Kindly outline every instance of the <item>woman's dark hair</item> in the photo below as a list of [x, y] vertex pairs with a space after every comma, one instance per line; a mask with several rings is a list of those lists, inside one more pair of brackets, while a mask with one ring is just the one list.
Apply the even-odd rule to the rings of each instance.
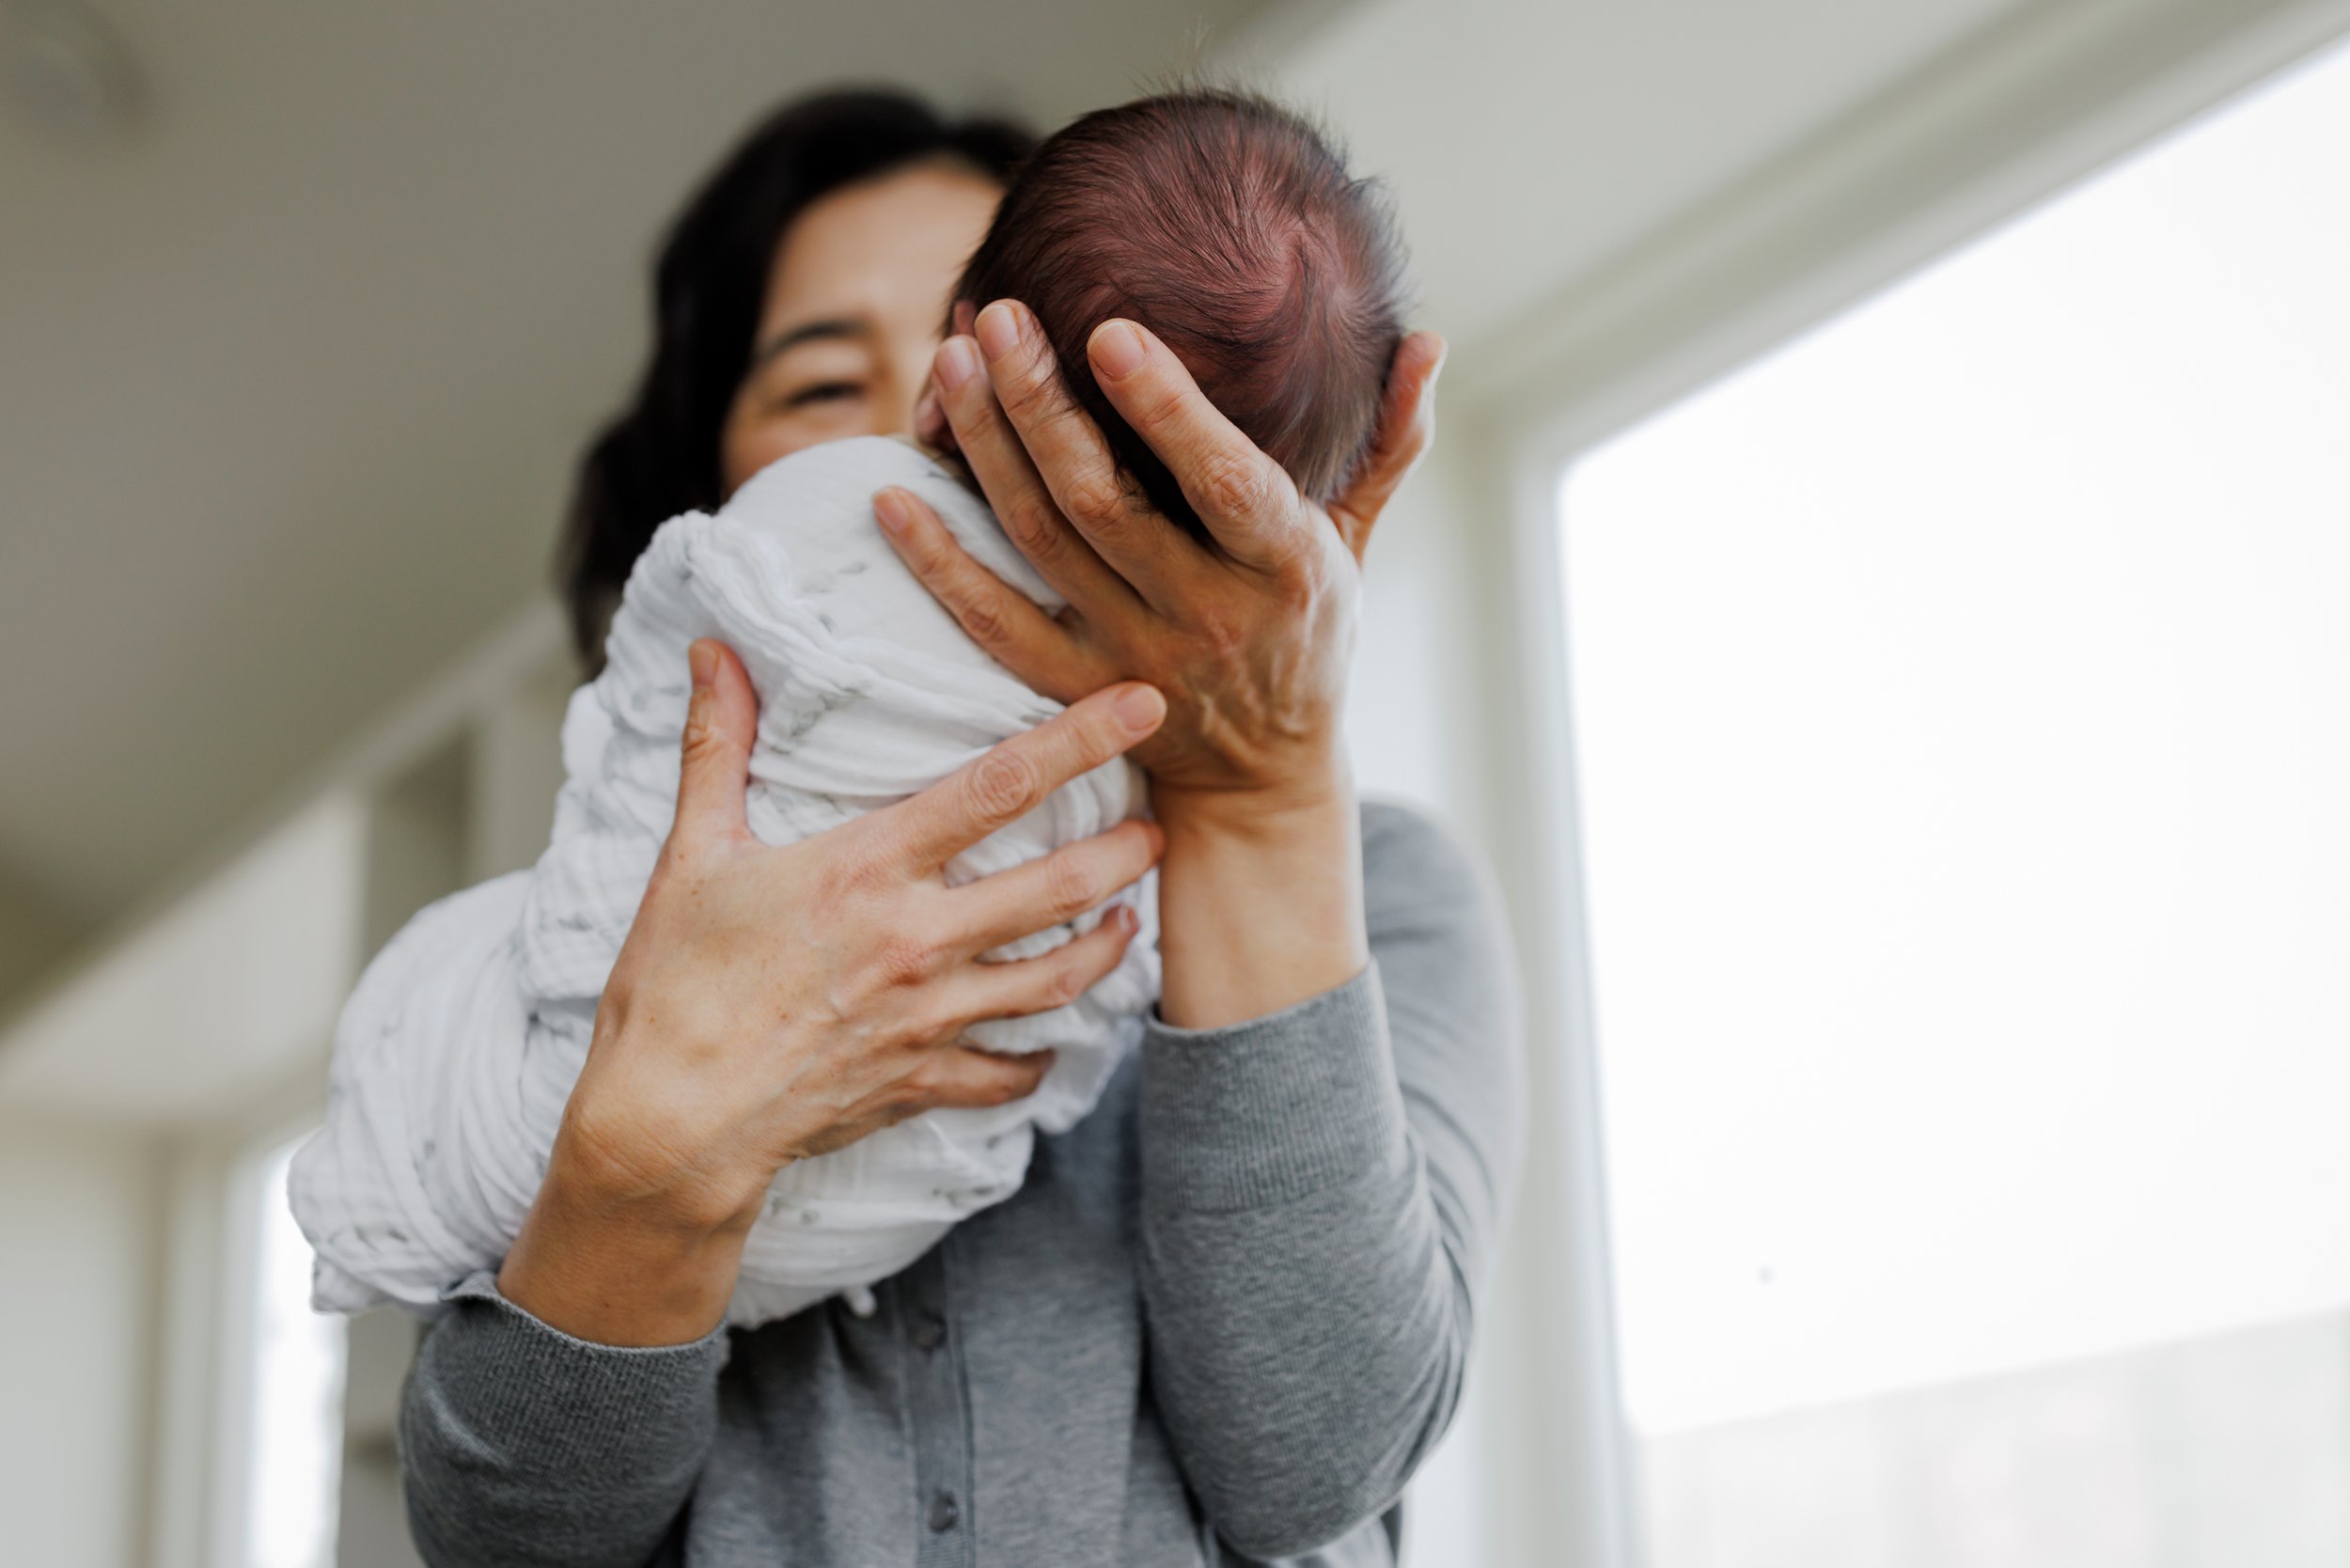
[[948, 119], [912, 96], [893, 91], [847, 89], [794, 100], [756, 128], [703, 184], [670, 227], [656, 262], [652, 355], [631, 402], [593, 443], [582, 461], [558, 557], [557, 572], [577, 651], [590, 672], [600, 666], [607, 623], [634, 562], [661, 523], [681, 512], [719, 504], [721, 429], [746, 370], [776, 247], [802, 210], [838, 189], [932, 159], [954, 159], [1005, 183], [1035, 145], [1031, 132], [1000, 118]]

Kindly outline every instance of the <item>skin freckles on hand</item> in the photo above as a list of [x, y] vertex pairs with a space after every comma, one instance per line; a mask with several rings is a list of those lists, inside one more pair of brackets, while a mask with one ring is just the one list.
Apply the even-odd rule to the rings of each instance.
[[1157, 514], [1119, 475], [1101, 433], [1062, 390], [1044, 334], [1016, 302], [995, 302], [975, 315], [972, 336], [949, 337], [934, 360], [933, 393], [956, 444], [1010, 537], [1070, 605], [1050, 617], [977, 565], [917, 497], [898, 490], [877, 497], [877, 515], [901, 556], [973, 637], [1036, 689], [1066, 701], [1116, 679], [1144, 679], [1168, 695], [1169, 722], [1135, 755], [1151, 774], [1160, 812], [1284, 810], [1328, 789], [1338, 772], [1344, 677], [1356, 635], [1361, 559], [1380, 512], [1434, 438], [1434, 385], [1445, 347], [1434, 334], [1415, 334], [1399, 348], [1377, 435], [1355, 479], [1325, 507], [1314, 504], [1207, 400], [1179, 359], [1144, 326], [1120, 320], [1102, 323], [1088, 346], [1095, 377], [1112, 402], [1176, 474], [1212, 536], [1203, 543]]
[[1099, 431], [1065, 394], [1043, 333], [1018, 303], [995, 301], [941, 347], [932, 370], [937, 402], [962, 455], [1013, 543], [1069, 604], [1050, 616], [974, 562], [918, 497], [895, 490], [876, 497], [876, 515], [901, 557], [974, 639], [1036, 689], [1066, 702], [1118, 679], [1145, 680], [1167, 698], [1168, 719], [1134, 755], [1151, 775], [1153, 808], [1168, 838], [1159, 886], [1165, 1020], [1207, 1028], [1264, 1015], [1345, 982], [1367, 964], [1358, 819], [1340, 733], [1345, 677], [1356, 636], [1362, 557], [1378, 517], [1434, 437], [1434, 386], [1445, 346], [1433, 333], [1412, 334], [1397, 351], [1374, 442], [1343, 493], [1318, 506], [1210, 403], [1177, 356], [1138, 322], [1106, 321], [1089, 339], [1089, 364], [1109, 400], [1174, 474], [1210, 536], [1202, 541], [1157, 513], [1120, 475]]
[[[944, 869], [962, 851], [1036, 808], [1054, 789], [1127, 750], [1158, 728], [1167, 705], [1152, 688], [1124, 682], [1005, 743], [922, 793], [797, 844], [767, 846], [748, 830], [744, 794], [758, 709], [748, 677], [732, 652], [706, 641], [693, 648], [694, 698], [684, 733], [677, 818], [598, 1008], [593, 1040], [556, 1137], [545, 1185], [499, 1276], [506, 1294], [556, 1326], [609, 1342], [654, 1342], [701, 1332], [722, 1313], [759, 1201], [779, 1169], [933, 1108], [995, 1106], [1031, 1093], [1050, 1065], [1050, 1053], [1001, 1057], [964, 1043], [972, 1024], [1058, 1008], [1115, 968], [1138, 928], [1123, 909], [1050, 952], [1018, 963], [981, 963], [980, 954], [1082, 914], [1144, 875], [1166, 842], [1156, 824], [1134, 821], [1002, 872], [949, 888]], [[666, 1258], [661, 1286], [617, 1298], [598, 1284]]]

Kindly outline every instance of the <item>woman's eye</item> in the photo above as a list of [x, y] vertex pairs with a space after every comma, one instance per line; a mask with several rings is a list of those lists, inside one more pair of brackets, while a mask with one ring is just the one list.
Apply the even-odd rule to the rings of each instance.
[[861, 384], [837, 381], [817, 384], [794, 392], [786, 399], [786, 407], [798, 408], [823, 401], [831, 401], [862, 396], [864, 389]]

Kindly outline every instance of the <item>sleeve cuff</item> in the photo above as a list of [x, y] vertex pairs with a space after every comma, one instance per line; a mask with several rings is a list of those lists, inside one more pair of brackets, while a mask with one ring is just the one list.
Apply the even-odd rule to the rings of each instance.
[[1375, 961], [1349, 982], [1267, 1016], [1218, 1029], [1186, 1029], [1150, 1018], [1144, 1038], [1140, 1116], [1145, 1184], [1152, 1200], [1190, 1210], [1229, 1211], [1282, 1203], [1378, 1171], [1391, 1171], [1407, 1163], [1404, 1120], [1391, 1056], [1385, 999]]
[[630, 1347], [598, 1344], [557, 1330], [502, 1295], [490, 1270], [472, 1274], [442, 1294], [450, 1313], [433, 1333], [439, 1370], [472, 1390], [469, 1403], [484, 1426], [505, 1434], [531, 1434], [535, 1445], [576, 1462], [615, 1446], [637, 1452], [667, 1428], [682, 1436], [707, 1421], [706, 1406], [729, 1348], [723, 1325], [696, 1341], [668, 1346]]

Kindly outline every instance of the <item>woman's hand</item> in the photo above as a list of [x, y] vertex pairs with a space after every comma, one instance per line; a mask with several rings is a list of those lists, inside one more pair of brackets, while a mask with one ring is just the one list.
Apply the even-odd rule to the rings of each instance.
[[1355, 634], [1361, 557], [1380, 511], [1434, 436], [1433, 385], [1445, 346], [1430, 332], [1406, 338], [1392, 366], [1381, 426], [1355, 478], [1325, 510], [1301, 494], [1285, 471], [1214, 409], [1175, 354], [1143, 326], [1119, 319], [1101, 323], [1088, 343], [1092, 371], [1108, 400], [1165, 462], [1214, 538], [1205, 545], [1163, 517], [1120, 475], [1098, 430], [1063, 390], [1045, 335], [1023, 305], [997, 301], [977, 315], [974, 337], [950, 337], [936, 356], [937, 402], [923, 411], [932, 429], [945, 422], [1010, 539], [1070, 604], [1051, 618], [970, 558], [917, 497], [897, 489], [877, 497], [877, 513], [899, 553], [976, 641], [1037, 691], [1067, 702], [1121, 678], [1146, 680], [1168, 697], [1169, 722], [1135, 754], [1151, 774], [1160, 814], [1285, 807], [1328, 789], [1339, 759], [1343, 684]]
[[777, 1170], [933, 1107], [998, 1105], [1034, 1090], [1049, 1058], [996, 1056], [961, 1043], [969, 1025], [1065, 1005], [1117, 965], [1136, 928], [1123, 908], [1053, 952], [1017, 963], [979, 964], [978, 954], [1091, 909], [1148, 871], [1164, 843], [1156, 826], [1135, 821], [1028, 864], [951, 889], [942, 874], [949, 858], [1038, 806], [1052, 790], [1132, 747], [1157, 729], [1167, 710], [1159, 693], [1137, 683], [1104, 691], [997, 748], [921, 794], [794, 845], [765, 846], [746, 827], [745, 792], [757, 700], [740, 661], [714, 642], [693, 648], [694, 686], [676, 821], [599, 1006], [591, 1046], [558, 1134], [544, 1186], [499, 1278], [503, 1294], [556, 1327], [600, 1342], [643, 1344], [691, 1341], [717, 1323], [734, 1285], [742, 1243]]
[[1434, 436], [1433, 384], [1445, 347], [1433, 333], [1407, 337], [1391, 366], [1380, 427], [1356, 477], [1326, 509], [1303, 496], [1287, 474], [1213, 407], [1173, 353], [1138, 323], [1111, 319], [1089, 338], [1089, 364], [1107, 400], [1167, 464], [1213, 537], [1204, 544], [1159, 514], [1121, 476], [1099, 431], [1063, 390], [1045, 336], [1024, 306], [995, 301], [941, 346], [935, 367], [936, 398], [916, 416], [931, 435], [951, 433], [1010, 539], [1069, 603], [1051, 617], [972, 560], [917, 497], [897, 489], [876, 497], [877, 515], [901, 557], [978, 643], [1038, 691], [1068, 702], [1120, 679], [1143, 679], [1167, 696], [1169, 721], [1135, 754], [1152, 775], [1153, 806], [1168, 838], [1160, 887], [1165, 1018], [1205, 1027], [1262, 1015], [1345, 982], [1366, 964], [1356, 811], [1340, 732], [1344, 683], [1355, 633], [1361, 557], [1378, 515]]

